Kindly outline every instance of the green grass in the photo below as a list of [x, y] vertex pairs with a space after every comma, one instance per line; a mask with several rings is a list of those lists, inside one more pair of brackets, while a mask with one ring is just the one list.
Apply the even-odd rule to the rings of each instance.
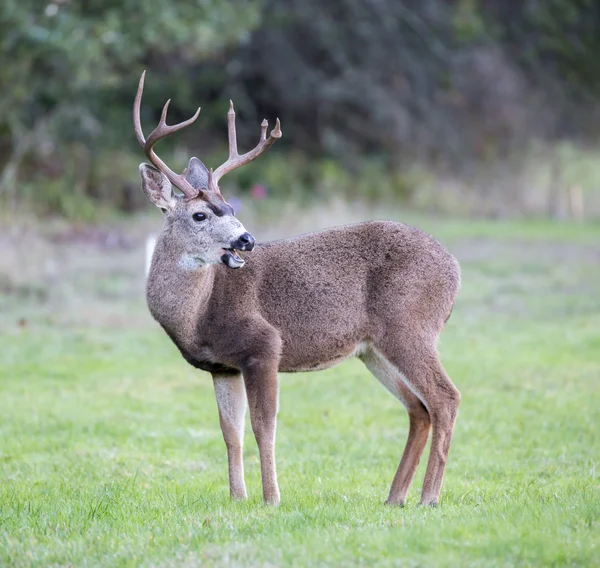
[[452, 248], [463, 262], [463, 291], [440, 342], [444, 363], [463, 396], [439, 508], [417, 507], [425, 460], [420, 466], [405, 509], [383, 506], [406, 437], [407, 419], [403, 407], [376, 382], [359, 362], [350, 361], [325, 372], [282, 376], [277, 452], [282, 504], [277, 509], [262, 505], [257, 450], [248, 427], [245, 456], [249, 502], [231, 503], [228, 496], [227, 465], [210, 378], [187, 366], [163, 333], [154, 326], [49, 325], [45, 320], [3, 330], [0, 375], [0, 565], [113, 566], [598, 566], [600, 550], [600, 229], [585, 225], [566, 235], [568, 226], [430, 222], [422, 224]]

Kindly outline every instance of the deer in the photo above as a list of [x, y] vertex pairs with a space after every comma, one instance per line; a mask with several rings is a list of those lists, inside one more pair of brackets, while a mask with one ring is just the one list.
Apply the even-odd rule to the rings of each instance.
[[442, 366], [437, 349], [438, 338], [451, 313], [460, 285], [460, 268], [456, 259], [433, 237], [416, 228], [393, 221], [372, 221], [332, 228], [258, 245], [221, 194], [218, 181], [226, 174], [263, 155], [282, 134], [279, 118], [267, 138], [268, 122], [263, 120], [257, 146], [241, 156], [237, 149], [235, 113], [232, 101], [227, 114], [229, 157], [214, 171], [193, 156], [181, 175], [174, 172], [154, 152], [156, 142], [192, 124], [199, 117], [200, 107], [191, 119], [169, 126], [166, 121], [170, 99], [164, 106], [158, 125], [146, 139], [142, 131], [140, 111], [145, 75], [143, 71], [134, 102], [133, 120], [136, 137], [150, 163], [139, 165], [143, 193], [164, 213], [164, 225], [156, 243], [147, 280], [146, 297], [150, 312], [190, 365], [211, 374], [228, 461], [230, 498], [237, 501], [248, 498], [244, 479], [243, 448], [246, 408], [258, 448], [264, 503], [278, 505], [280, 500], [275, 458], [276, 427], [279, 399], [279, 373], [318, 371], [355, 356], [406, 408], [409, 419], [408, 437], [385, 504], [403, 506], [431, 431], [431, 445], [419, 504], [437, 506], [461, 395]]

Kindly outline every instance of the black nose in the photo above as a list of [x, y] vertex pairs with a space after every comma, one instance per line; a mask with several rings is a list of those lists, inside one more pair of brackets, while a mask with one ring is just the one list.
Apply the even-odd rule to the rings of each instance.
[[243, 234], [233, 243], [232, 248], [236, 248], [239, 250], [244, 250], [249, 251], [253, 250], [255, 243], [255, 239], [247, 232]]

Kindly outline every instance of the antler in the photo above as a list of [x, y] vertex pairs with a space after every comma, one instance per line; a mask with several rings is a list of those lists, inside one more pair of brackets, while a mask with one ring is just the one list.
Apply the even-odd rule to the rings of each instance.
[[156, 154], [153, 149], [157, 141], [192, 124], [198, 118], [200, 111], [199, 107], [193, 117], [185, 121], [175, 125], [167, 125], [166, 120], [170, 99], [165, 103], [158, 126], [152, 131], [147, 140], [144, 137], [141, 125], [140, 110], [142, 95], [144, 86], [145, 70], [141, 76], [137, 92], [134, 103], [133, 114], [134, 127], [137, 139], [151, 163], [167, 177], [175, 186], [181, 190], [187, 200], [200, 196], [201, 190], [195, 188], [188, 182], [183, 174], [175, 174]]
[[235, 120], [235, 113], [232, 101], [230, 101], [230, 108], [228, 112], [228, 128], [229, 150], [229, 156], [226, 162], [221, 165], [213, 172], [211, 168], [209, 175], [209, 189], [219, 192], [218, 183], [222, 176], [250, 162], [264, 153], [276, 140], [282, 136], [279, 119], [277, 118], [275, 127], [271, 132], [268, 139], [266, 136], [268, 123], [266, 119], [261, 122], [261, 134], [260, 139], [256, 147], [250, 151], [240, 156], [237, 151], [237, 144]]

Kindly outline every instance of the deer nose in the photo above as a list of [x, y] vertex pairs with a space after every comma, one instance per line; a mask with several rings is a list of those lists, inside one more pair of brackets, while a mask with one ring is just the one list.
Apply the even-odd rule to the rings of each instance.
[[255, 239], [247, 232], [243, 234], [232, 244], [232, 248], [235, 248], [239, 250], [244, 250], [249, 251], [253, 250], [255, 243]]

